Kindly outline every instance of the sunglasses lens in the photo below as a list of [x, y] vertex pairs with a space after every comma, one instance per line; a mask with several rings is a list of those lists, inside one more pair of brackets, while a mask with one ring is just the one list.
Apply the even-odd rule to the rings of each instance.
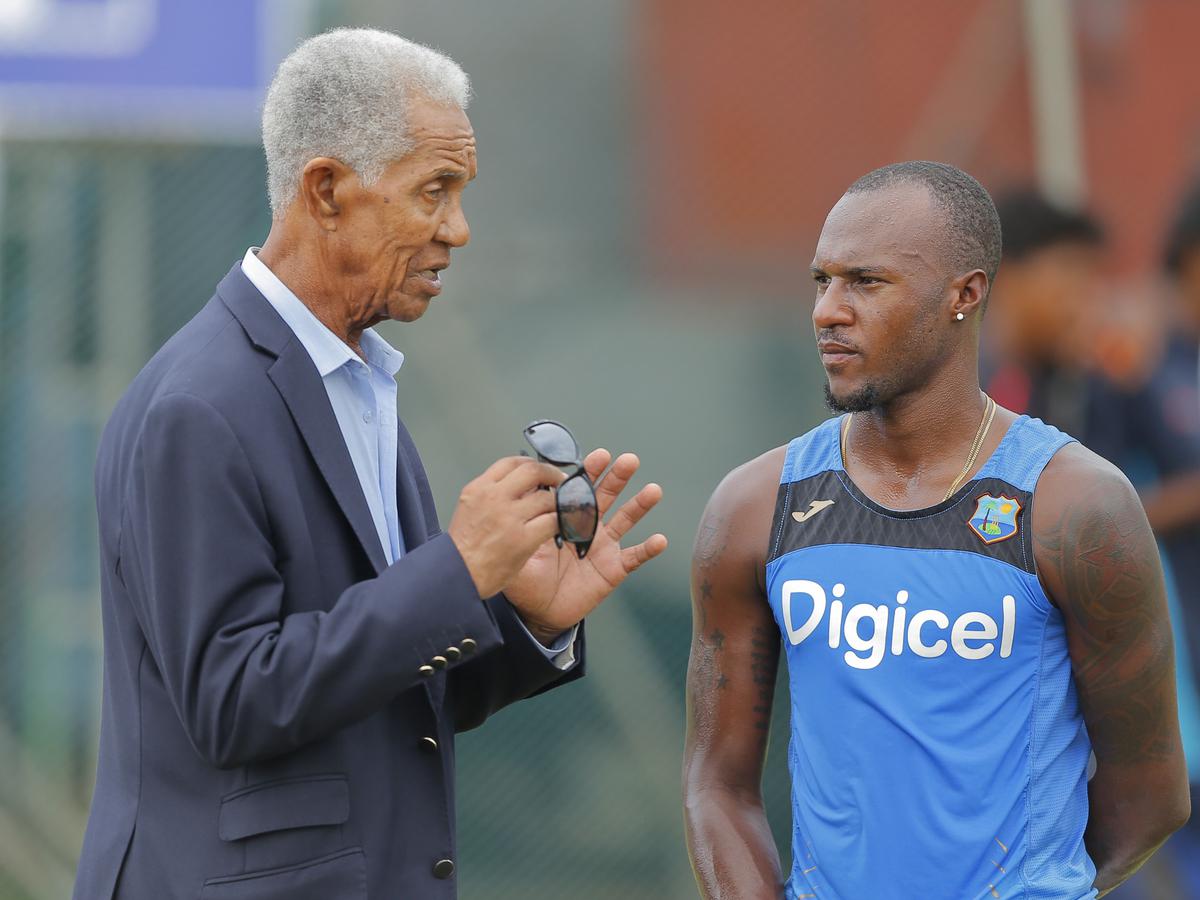
[[575, 543], [591, 541], [594, 536], [598, 521], [598, 512], [595, 494], [591, 484], [581, 472], [569, 478], [559, 486], [557, 493], [557, 504], [562, 537], [567, 541]]
[[524, 432], [528, 442], [539, 455], [552, 464], [563, 465], [570, 465], [579, 463], [579, 450], [575, 440], [569, 431], [563, 426], [555, 422], [541, 422], [528, 426]]

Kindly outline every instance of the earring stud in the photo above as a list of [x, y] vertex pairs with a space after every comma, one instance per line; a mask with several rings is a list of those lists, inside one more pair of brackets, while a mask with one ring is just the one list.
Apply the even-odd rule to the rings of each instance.
[[963, 313], [959, 311], [956, 315], [956, 319], [957, 321], [961, 321], [965, 318]]

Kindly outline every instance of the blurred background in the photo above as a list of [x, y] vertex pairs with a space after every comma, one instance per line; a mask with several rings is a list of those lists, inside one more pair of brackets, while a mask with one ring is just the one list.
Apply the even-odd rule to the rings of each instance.
[[[694, 527], [711, 489], [730, 468], [808, 429], [826, 416], [811, 331], [808, 265], [825, 213], [856, 176], [906, 157], [950, 161], [977, 175], [1001, 202], [1007, 253], [988, 315], [985, 383], [999, 402], [1067, 428], [1124, 468], [1142, 492], [1171, 569], [1184, 726], [1200, 784], [1200, 734], [1194, 675], [1200, 659], [1200, 417], [1196, 351], [1200, 326], [1200, 200], [1189, 187], [1200, 170], [1200, 80], [1194, 72], [1200, 5], [1182, 0], [927, 0], [917, 5], [878, 0], [588, 0], [0, 0], [0, 900], [54, 900], [68, 896], [92, 787], [99, 719], [101, 656], [92, 466], [99, 432], [125, 385], [160, 344], [208, 300], [217, 282], [270, 225], [256, 117], [273, 66], [302, 37], [336, 25], [382, 26], [450, 53], [472, 74], [481, 175], [465, 196], [474, 237], [446, 277], [447, 291], [418, 325], [381, 329], [408, 357], [399, 379], [401, 413], [423, 451], [444, 518], [463, 484], [497, 457], [520, 450], [522, 426], [544, 415], [567, 422], [585, 444], [640, 452], [646, 479], [664, 483], [667, 497], [651, 523], [673, 540], [667, 555], [636, 577], [589, 620], [589, 678], [512, 709], [460, 740], [460, 886], [464, 898], [684, 898], [696, 895], [683, 843], [679, 782], [690, 614], [686, 575]], [[1114, 899], [1200, 899], [1200, 826], [1192, 824]], [[764, 793], [786, 864], [789, 853], [785, 686], [779, 693]]]

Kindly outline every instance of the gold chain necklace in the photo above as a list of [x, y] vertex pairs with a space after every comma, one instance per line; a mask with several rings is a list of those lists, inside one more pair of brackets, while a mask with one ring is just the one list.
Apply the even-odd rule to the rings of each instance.
[[954, 481], [943, 498], [943, 503], [950, 498], [973, 468], [984, 441], [994, 418], [996, 407], [994, 400], [985, 394], [986, 401], [984, 415], [965, 466]]
[[[943, 498], [942, 503], [950, 498], [973, 468], [994, 418], [997, 405], [991, 397], [985, 394], [985, 408], [980, 425], [970, 450], [968, 458], [962, 470], [950, 486]], [[849, 414], [844, 419], [841, 431], [840, 450], [843, 470], [847, 469], [846, 451], [847, 439], [853, 413]]]

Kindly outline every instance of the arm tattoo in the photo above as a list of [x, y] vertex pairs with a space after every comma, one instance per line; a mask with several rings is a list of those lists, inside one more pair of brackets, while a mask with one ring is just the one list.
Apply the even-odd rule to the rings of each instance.
[[725, 524], [724, 519], [714, 516], [703, 523], [697, 536], [694, 551], [694, 559], [699, 569], [705, 573], [700, 585], [697, 607], [700, 617], [700, 627], [702, 632], [707, 628], [708, 608], [712, 598], [712, 586], [709, 574], [726, 546]]
[[775, 673], [778, 661], [779, 645], [778, 633], [774, 629], [763, 626], [756, 626], [752, 633], [751, 671], [756, 690], [756, 702], [752, 709], [755, 714], [754, 727], [762, 731], [769, 731], [772, 702], [775, 684]]
[[[692, 699], [692, 711], [698, 725], [710, 724], [720, 703], [734, 704], [744, 713], [747, 703], [753, 715], [752, 726], [765, 742], [769, 727], [779, 649], [779, 634], [773, 625], [754, 625], [750, 622], [740, 622], [736, 630], [729, 623], [724, 630], [715, 623], [732, 620], [709, 614], [715, 610], [713, 599], [727, 575], [719, 567], [730, 564], [728, 557], [731, 521], [725, 515], [711, 514], [701, 525], [693, 550], [694, 618], [695, 629], [688, 675], [689, 693]], [[749, 645], [743, 629], [750, 625]], [[721, 692], [731, 692], [727, 698], [721, 698]]]
[[706, 574], [699, 587], [698, 608], [700, 616], [700, 624], [701, 630], [707, 627], [707, 610], [712, 597], [712, 584]]
[[709, 696], [714, 690], [726, 690], [730, 681], [723, 671], [718, 656], [724, 649], [725, 635], [718, 629], [706, 636], [703, 632], [695, 637], [696, 646], [693, 655], [696, 679], [696, 687], [700, 689], [704, 696]]
[[702, 524], [696, 539], [694, 554], [695, 559], [705, 567], [711, 564], [725, 547], [725, 542], [723, 538], [724, 520], [718, 516], [712, 516]]
[[1055, 574], [1065, 596], [1056, 598], [1068, 622], [1076, 684], [1098, 761], [1124, 764], [1169, 758], [1175, 745], [1173, 647], [1165, 612], [1161, 570], [1156, 545], [1146, 528], [1141, 511], [1130, 502], [1101, 501], [1099, 506], [1070, 505], [1044, 534], [1034, 533], [1038, 560]]

